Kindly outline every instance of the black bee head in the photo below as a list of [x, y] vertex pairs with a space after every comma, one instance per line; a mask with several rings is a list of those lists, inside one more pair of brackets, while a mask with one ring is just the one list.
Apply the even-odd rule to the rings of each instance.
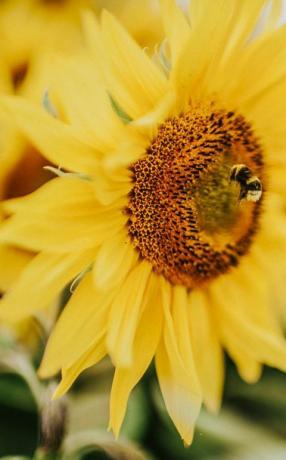
[[260, 191], [262, 190], [262, 186], [261, 181], [257, 178], [255, 177], [247, 181], [247, 190], [250, 191]]
[[242, 164], [237, 164], [232, 167], [230, 175], [230, 181], [235, 181], [241, 184], [241, 185], [245, 185], [248, 179], [252, 178], [252, 173], [250, 169], [246, 165]]

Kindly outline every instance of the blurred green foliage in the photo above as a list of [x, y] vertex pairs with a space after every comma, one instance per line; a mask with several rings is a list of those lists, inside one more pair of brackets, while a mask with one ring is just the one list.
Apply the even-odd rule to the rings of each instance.
[[[74, 386], [67, 398], [68, 420], [67, 432], [61, 455], [44, 455], [39, 448], [39, 403], [35, 394], [35, 388], [31, 391], [29, 381], [34, 382], [29, 372], [23, 373], [23, 369], [29, 369], [29, 365], [20, 365], [21, 372], [17, 373], [17, 369], [10, 370], [6, 362], [0, 374], [0, 457], [7, 460], [16, 460], [16, 456], [47, 460], [94, 460], [120, 459], [125, 460], [217, 460], [281, 460], [286, 458], [286, 418], [285, 375], [273, 369], [266, 368], [260, 381], [254, 385], [248, 385], [241, 380], [231, 362], [226, 363], [226, 379], [223, 406], [219, 416], [210, 415], [204, 409], [199, 418], [193, 444], [189, 448], [185, 448], [166, 412], [160, 393], [153, 368], [151, 368], [132, 394], [119, 443], [113, 440], [112, 435], [106, 431], [108, 420], [108, 402], [113, 370], [108, 360], [104, 360], [99, 366], [84, 373]], [[25, 361], [31, 358], [20, 350], [14, 349]]]

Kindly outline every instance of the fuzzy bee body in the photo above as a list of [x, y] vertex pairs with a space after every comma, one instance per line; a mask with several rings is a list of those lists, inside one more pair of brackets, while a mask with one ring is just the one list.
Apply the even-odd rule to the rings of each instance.
[[231, 169], [230, 176], [230, 180], [239, 184], [240, 188], [240, 192], [239, 199], [241, 200], [245, 199], [245, 200], [254, 202], [258, 201], [261, 197], [262, 193], [262, 184], [258, 177], [254, 175], [250, 168], [243, 164], [234, 165]]

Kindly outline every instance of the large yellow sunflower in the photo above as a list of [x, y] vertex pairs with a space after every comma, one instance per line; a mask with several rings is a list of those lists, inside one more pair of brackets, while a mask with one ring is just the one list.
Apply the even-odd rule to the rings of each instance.
[[110, 406], [110, 427], [118, 434], [126, 409], [129, 394], [154, 358], [159, 382], [168, 412], [185, 442], [191, 443], [195, 421], [202, 402], [213, 412], [219, 408], [224, 377], [223, 348], [232, 357], [245, 381], [254, 382], [259, 378], [263, 363], [286, 370], [286, 345], [276, 316], [275, 301], [284, 297], [283, 280], [285, 273], [285, 163], [286, 27], [278, 25], [280, 14], [278, 3], [261, 0], [245, 1], [191, 0], [187, 19], [172, 0], [162, 0], [162, 14], [170, 50], [165, 46], [153, 62], [109, 13], [103, 13], [100, 25], [87, 13], [84, 24], [89, 49], [87, 55], [62, 63], [52, 93], [59, 102], [61, 116], [56, 119], [40, 108], [19, 98], [6, 98], [2, 103], [22, 130], [48, 159], [66, 171], [26, 198], [10, 200], [5, 207], [13, 216], [1, 226], [1, 240], [39, 252], [2, 301], [1, 316], [9, 320], [19, 320], [48, 305], [74, 277], [74, 292], [62, 313], [49, 340], [40, 372], [46, 378], [61, 370], [63, 377], [55, 395], [66, 392], [78, 375], [108, 354], [115, 366]]

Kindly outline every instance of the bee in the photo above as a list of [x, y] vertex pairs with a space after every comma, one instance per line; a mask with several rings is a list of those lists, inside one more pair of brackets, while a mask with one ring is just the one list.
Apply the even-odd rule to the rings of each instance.
[[258, 177], [254, 175], [250, 168], [243, 164], [234, 165], [231, 169], [230, 176], [230, 180], [238, 183], [240, 187], [240, 192], [239, 199], [241, 200], [245, 199], [245, 200], [254, 202], [258, 201], [261, 197], [262, 193], [262, 184]]

